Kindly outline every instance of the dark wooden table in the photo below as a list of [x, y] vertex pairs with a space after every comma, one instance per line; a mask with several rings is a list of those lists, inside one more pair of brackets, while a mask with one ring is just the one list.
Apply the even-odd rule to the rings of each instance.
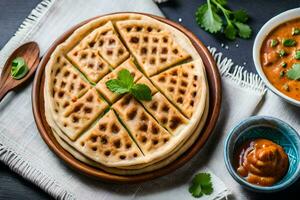
[[[248, 40], [227, 41], [221, 35], [213, 36], [205, 32], [196, 25], [194, 18], [195, 11], [198, 5], [206, 0], [171, 0], [167, 3], [161, 4], [160, 7], [166, 16], [173, 20], [178, 21], [180, 17], [182, 21], [181, 23], [196, 34], [206, 45], [217, 47], [226, 56], [233, 59], [237, 65], [244, 65], [246, 70], [256, 73], [252, 59], [252, 47], [255, 36], [264, 23], [273, 16], [291, 8], [300, 7], [300, 0], [262, 0], [258, 1], [248, 0], [229, 0], [230, 8], [235, 9], [243, 9], [247, 10], [251, 17], [249, 23], [253, 30], [253, 36]], [[0, 0], [0, 50], [14, 33], [25, 18], [30, 12], [41, 0]], [[29, 199], [49, 199], [50, 197], [38, 188], [9, 170], [10, 169], [0, 162], [0, 199], [20, 199], [24, 200]], [[265, 195], [266, 194], [255, 194], [248, 191], [250, 199], [281, 199], [288, 198], [289, 200], [294, 199], [299, 199], [296, 195], [300, 193], [296, 190], [300, 190], [300, 180], [291, 187], [284, 191], [278, 193]], [[227, 44], [228, 49], [224, 48]]]

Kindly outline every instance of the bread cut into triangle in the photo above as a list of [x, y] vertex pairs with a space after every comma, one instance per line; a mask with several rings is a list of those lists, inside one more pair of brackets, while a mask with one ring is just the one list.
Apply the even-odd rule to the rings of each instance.
[[204, 67], [201, 60], [198, 60], [191, 62], [174, 67], [157, 75], [151, 78], [153, 82], [170, 100], [172, 102], [177, 106], [186, 117], [191, 118], [196, 107], [201, 99], [206, 97], [200, 96], [202, 95], [202, 91], [205, 86], [203, 81], [206, 81], [204, 75], [203, 71]]
[[158, 151], [164, 146], [168, 145], [169, 141], [170, 141], [171, 135], [155, 121], [140, 104], [130, 95], [126, 95], [113, 105], [113, 108], [117, 113], [125, 125], [129, 130], [136, 142], [146, 156], [153, 153]]
[[120, 97], [120, 95], [116, 93], [112, 92], [107, 88], [106, 83], [108, 81], [112, 79], [117, 79], [118, 75], [118, 72], [124, 69], [127, 69], [131, 74], [134, 78], [134, 82], [141, 78], [142, 74], [136, 67], [131, 57], [123, 63], [113, 71], [105, 76], [104, 78], [100, 80], [98, 84], [96, 86], [97, 90], [111, 103], [115, 102], [118, 97]]
[[187, 119], [182, 115], [179, 110], [173, 106], [167, 99], [166, 97], [159, 92], [153, 96], [151, 101], [142, 101], [142, 103], [145, 107], [154, 117], [158, 122], [168, 130], [171, 134], [175, 135], [182, 131], [182, 130], [188, 122], [188, 119]]
[[116, 25], [119, 31], [121, 36], [129, 49], [135, 57], [141, 67], [147, 76], [151, 76], [167, 68], [188, 58], [189, 54], [182, 48], [178, 44], [175, 40], [171, 33], [163, 27], [158, 24], [151, 21], [145, 20], [128, 20], [116, 22]]
[[133, 141], [127, 131], [122, 125], [119, 121], [113, 110], [110, 110], [88, 131], [78, 138], [75, 145], [84, 155], [97, 162], [102, 164], [111, 165], [112, 163], [125, 162], [129, 162], [140, 157], [144, 157], [142, 153]]
[[85, 74], [85, 75], [91, 82], [96, 83], [98, 82], [100, 78], [101, 78], [109, 72], [110, 72], [110, 68], [107, 62], [105, 61], [99, 56], [97, 51], [92, 49], [85, 49], [83, 50], [75, 50], [69, 53], [68, 56], [70, 59], [81, 72]]
[[57, 120], [58, 125], [62, 130], [71, 140], [75, 140], [82, 132], [88, 128], [105, 109], [108, 108], [108, 104], [103, 100], [99, 96], [96, 89], [92, 88], [80, 98], [75, 102], [72, 103], [65, 111], [63, 116], [59, 116]]
[[54, 115], [58, 116], [63, 115], [67, 108], [81, 96], [88, 91], [91, 86], [86, 82], [80, 74], [65, 57], [59, 55], [55, 60], [51, 70], [51, 76], [48, 82], [50, 95], [52, 101], [50, 102], [54, 112]]
[[74, 54], [77, 51], [85, 49], [92, 49], [97, 50], [100, 55], [114, 68], [118, 66], [121, 63], [127, 58], [129, 57], [129, 53], [126, 49], [124, 45], [123, 45], [116, 32], [114, 29], [113, 24], [109, 21], [104, 25], [94, 30], [88, 35], [71, 51], [70, 50], [70, 54]]
[[144, 84], [148, 86], [151, 91], [152, 96], [153, 95], [157, 92], [158, 92], [157, 88], [153, 85], [149, 79], [144, 76], [136, 82], [139, 84]]

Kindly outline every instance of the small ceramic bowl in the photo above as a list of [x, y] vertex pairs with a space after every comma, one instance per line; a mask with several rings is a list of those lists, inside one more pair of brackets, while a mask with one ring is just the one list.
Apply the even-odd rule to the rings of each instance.
[[[296, 131], [292, 127], [286, 123], [278, 119], [272, 117], [262, 116], [255, 116], [247, 119], [241, 122], [235, 127], [231, 130], [227, 137], [225, 141], [224, 154], [225, 163], [228, 170], [232, 177], [240, 184], [250, 190], [257, 192], [262, 192], [269, 193], [279, 191], [285, 189], [291, 185], [299, 178], [300, 174], [300, 137]], [[284, 177], [278, 182], [271, 186], [259, 186], [248, 182], [237, 173], [234, 167], [234, 156], [237, 148], [239, 148], [242, 143], [250, 139], [254, 139], [257, 138], [263, 138], [268, 139], [278, 144], [283, 147], [285, 151], [288, 155], [289, 163], [289, 167], [288, 171]]]
[[264, 24], [264, 25], [258, 33], [255, 39], [254, 45], [253, 48], [253, 58], [256, 69], [261, 78], [269, 89], [279, 96], [281, 97], [288, 102], [300, 107], [300, 101], [294, 99], [290, 97], [289, 97], [281, 92], [271, 84], [265, 75], [262, 69], [262, 66], [260, 60], [260, 50], [263, 42], [267, 35], [275, 28], [281, 24], [282, 24], [293, 19], [300, 18], [300, 8], [295, 8], [297, 9], [292, 9], [284, 12], [274, 17]]

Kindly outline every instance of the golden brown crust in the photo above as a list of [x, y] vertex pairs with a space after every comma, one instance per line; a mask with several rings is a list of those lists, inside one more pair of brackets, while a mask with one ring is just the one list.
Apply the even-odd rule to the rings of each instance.
[[189, 118], [191, 118], [195, 109], [199, 102], [203, 98], [201, 95], [201, 91], [204, 86], [202, 82], [204, 78], [202, 74], [197, 71], [198, 68], [203, 68], [202, 61], [195, 61], [180, 65], [172, 68], [164, 72], [153, 77], [152, 79], [155, 84], [177, 107]]
[[152, 23], [151, 21], [143, 20], [127, 20], [118, 22], [116, 24], [121, 35], [129, 49], [135, 57], [140, 65], [143, 69], [146, 75], [150, 76], [155, 74], [171, 66], [188, 58], [189, 56], [186, 51], [181, 48], [176, 42], [172, 36], [167, 30], [162, 27], [157, 23]]
[[168, 101], [166, 97], [159, 92], [152, 97], [152, 101], [142, 101], [143, 104], [148, 111], [149, 112], [154, 116], [156, 120], [172, 134], [174, 135], [180, 132], [185, 126], [188, 122], [188, 120]]
[[158, 124], [134, 98], [130, 95], [126, 95], [121, 98], [118, 102], [113, 105], [113, 109], [117, 112], [119, 116], [125, 125], [129, 130], [136, 142], [139, 146], [145, 155], [153, 154], [153, 152], [159, 151], [160, 147], [165, 146], [169, 143], [171, 136], [167, 131]]
[[100, 100], [99, 96], [94, 88], [92, 89], [91, 89], [81, 97], [75, 102], [70, 105], [65, 111], [64, 116], [62, 116], [56, 120], [56, 121], [60, 127], [70, 139], [75, 140], [83, 131], [87, 129], [90, 124], [108, 107], [108, 104], [101, 99]]
[[115, 111], [109, 110], [93, 127], [93, 128], [84, 134], [77, 140], [75, 145], [84, 155], [97, 162], [105, 164], [109, 163], [113, 163], [127, 160], [128, 161], [135, 159], [144, 155], [142, 153], [133, 141], [125, 128], [122, 126], [114, 112]]
[[96, 50], [86, 49], [82, 50], [75, 50], [69, 53], [68, 56], [73, 63], [74, 63], [76, 67], [78, 67], [81, 72], [92, 82], [97, 83], [103, 76], [107, 74], [110, 70], [108, 63], [101, 58]]
[[129, 54], [125, 47], [117, 35], [111, 22], [107, 22], [106, 24], [96, 29], [84, 38], [82, 40], [72, 51], [70, 51], [69, 55], [73, 55], [82, 50], [95, 50], [114, 68], [124, 61], [129, 55]]

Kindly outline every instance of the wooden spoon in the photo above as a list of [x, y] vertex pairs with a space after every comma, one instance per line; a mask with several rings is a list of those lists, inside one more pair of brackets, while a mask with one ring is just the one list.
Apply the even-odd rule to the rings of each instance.
[[[8, 92], [15, 89], [20, 86], [31, 77], [34, 73], [40, 61], [39, 56], [40, 51], [37, 43], [35, 42], [31, 42], [24, 44], [14, 51], [8, 59], [5, 64], [2, 71], [0, 78], [0, 102]], [[11, 73], [12, 61], [18, 57], [22, 57], [25, 61], [29, 69], [28, 73], [22, 78], [23, 79], [17, 80], [12, 78]]]

